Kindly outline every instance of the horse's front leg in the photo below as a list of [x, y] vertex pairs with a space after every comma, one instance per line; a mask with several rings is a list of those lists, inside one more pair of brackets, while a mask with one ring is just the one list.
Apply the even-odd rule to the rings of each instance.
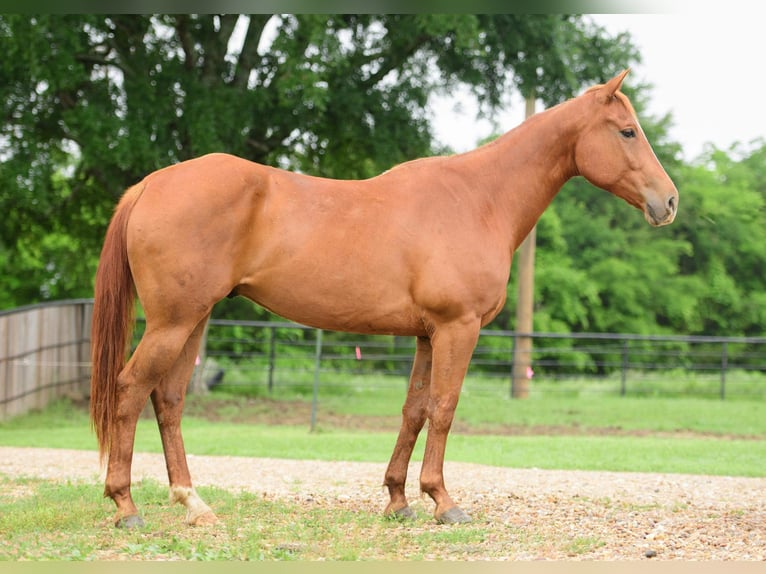
[[476, 321], [445, 324], [436, 330], [430, 340], [433, 347], [433, 367], [427, 410], [429, 423], [428, 432], [420, 478], [421, 491], [427, 493], [436, 504], [434, 515], [439, 523], [452, 523], [469, 522], [470, 518], [451, 498], [446, 489], [443, 474], [443, 467], [447, 438], [458, 402], [463, 381], [474, 349], [478, 339], [480, 324]]
[[385, 475], [384, 485], [389, 489], [390, 501], [384, 511], [385, 515], [403, 518], [412, 518], [414, 514], [408, 504], [405, 493], [405, 486], [409, 462], [420, 431], [424, 425], [426, 418], [431, 374], [432, 352], [430, 341], [426, 337], [417, 338], [417, 345], [406, 399], [402, 411], [402, 423], [396, 444]]

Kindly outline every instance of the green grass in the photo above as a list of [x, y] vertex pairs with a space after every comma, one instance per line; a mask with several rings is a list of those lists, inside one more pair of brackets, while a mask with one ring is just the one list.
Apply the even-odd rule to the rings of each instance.
[[215, 488], [199, 488], [200, 494], [215, 507], [221, 523], [215, 526], [200, 528], [180, 528], [184, 510], [180, 505], [170, 505], [167, 499], [167, 487], [154, 481], [142, 481], [133, 493], [147, 523], [146, 528], [130, 531], [116, 530], [106, 518], [112, 515], [111, 501], [102, 499], [100, 486], [78, 483], [55, 483], [37, 480], [13, 481], [0, 479], [0, 498], [3, 508], [0, 518], [0, 560], [184, 560], [207, 561], [232, 560], [313, 560], [318, 558], [336, 560], [416, 559], [423, 557], [423, 550], [447, 556], [456, 548], [483, 539], [483, 528], [470, 527], [445, 530], [435, 525], [431, 516], [421, 515], [407, 528], [382, 517], [378, 508], [355, 507], [346, 509], [324, 504], [300, 504], [282, 500], [268, 500], [251, 493], [234, 494]]
[[[130, 560], [153, 561], [298, 561], [321, 560], [344, 561], [493, 559], [534, 555], [558, 557], [576, 555], [586, 556], [590, 550], [599, 548], [605, 542], [594, 536], [573, 539], [544, 520], [525, 526], [522, 531], [494, 515], [487, 515], [477, 508], [473, 523], [446, 527], [435, 524], [431, 515], [421, 508], [416, 509], [416, 519], [405, 524], [383, 518], [375, 502], [347, 504], [331, 500], [293, 501], [288, 499], [270, 500], [253, 493], [232, 493], [212, 487], [199, 488], [200, 495], [215, 508], [221, 521], [218, 525], [193, 528], [181, 526], [185, 509], [168, 503], [166, 486], [150, 480], [136, 484], [134, 495], [147, 527], [128, 531], [114, 528], [111, 523], [112, 502], [101, 497], [101, 485], [35, 480], [8, 480], [0, 477], [0, 540], [0, 561], [121, 561]], [[584, 499], [579, 502], [598, 514], [607, 511], [608, 502]]]
[[[535, 382], [532, 386], [530, 397], [524, 400], [510, 400], [507, 381], [473, 376], [466, 379], [456, 413], [456, 420], [487, 430], [502, 426], [559, 426], [586, 429], [618, 429], [630, 431], [664, 432], [687, 431], [710, 434], [766, 437], [766, 377], [751, 377], [752, 394], [720, 400], [717, 392], [700, 396], [669, 396], [660, 394], [657, 389], [671, 385], [668, 381], [635, 383], [635, 392], [626, 396], [619, 396], [619, 381], [610, 379], [580, 380], [553, 383], [544, 381]], [[323, 373], [319, 394], [320, 410], [356, 416], [398, 416], [405, 396], [405, 379], [393, 376]], [[312, 392], [311, 383], [278, 383], [270, 394], [263, 385], [227, 385], [224, 392], [209, 395], [215, 400], [217, 396], [269, 398], [310, 402]], [[679, 372], [674, 383], [677, 389], [699, 384], [702, 379], [709, 390], [719, 384], [716, 376], [687, 375], [684, 379]]]
[[[446, 460], [522, 468], [567, 469], [681, 473], [744, 476], [766, 476], [766, 441], [753, 439], [766, 437], [766, 419], [763, 405], [687, 399], [669, 399], [594, 397], [590, 399], [531, 399], [527, 401], [508, 401], [504, 408], [490, 402], [467, 400], [460, 404], [461, 416], [466, 422], [476, 419], [479, 426], [505, 425], [570, 427], [572, 433], [560, 435], [539, 434], [517, 435], [451, 433], [447, 448]], [[214, 422], [197, 417], [185, 417], [183, 430], [187, 452], [200, 455], [232, 455], [237, 456], [387, 462], [395, 441], [396, 432], [362, 431], [323, 427], [321, 410], [318, 429], [312, 433], [306, 425], [278, 426]], [[27, 415], [0, 425], [0, 445], [85, 449], [96, 449], [86, 413], [62, 401], [41, 412]], [[136, 438], [136, 451], [162, 452], [156, 424], [150, 418], [139, 421]], [[351, 409], [351, 404], [361, 404], [364, 411], [370, 408], [365, 399], [333, 405], [329, 399], [322, 409]], [[202, 410], [214, 408], [216, 396], [189, 399], [200, 403]], [[413, 458], [421, 460], [425, 431], [418, 442]], [[613, 434], [616, 427], [633, 431], [639, 434]], [[241, 410], [254, 401], [234, 398], [241, 401]], [[277, 401], [271, 408], [281, 408]]]
[[[483, 430], [506, 427], [568, 427], [574, 429], [641, 431], [653, 433], [685, 431], [713, 435], [731, 435], [735, 437], [766, 438], [766, 400], [723, 401], [715, 399], [689, 398], [627, 397], [595, 394], [576, 397], [536, 395], [524, 400], [510, 400], [504, 393], [473, 392], [469, 386], [463, 392], [456, 413], [455, 420]], [[404, 388], [352, 386], [345, 395], [319, 393], [318, 422], [321, 428], [323, 412], [362, 417], [389, 417], [398, 422], [404, 397]], [[234, 420], [247, 409], [275, 410], [279, 404], [269, 401], [258, 402], [261, 397], [279, 401], [299, 401], [310, 403], [311, 397], [278, 388], [271, 396], [263, 392], [252, 395], [214, 392], [203, 396], [188, 396], [187, 411], [198, 413], [204, 418], [213, 409], [220, 420]], [[87, 429], [89, 425], [85, 411], [76, 409], [64, 401], [50, 405], [44, 412], [33, 412], [0, 424], [0, 443], [6, 431], [41, 429], [46, 436], [45, 429], [63, 427]], [[187, 414], [183, 421], [188, 423], [192, 420]], [[307, 415], [305, 426], [311, 421]]]
[[[435, 525], [428, 506], [415, 502], [416, 521], [403, 525], [380, 516], [383, 501], [361, 501], [352, 505], [328, 497], [273, 499], [250, 493], [234, 493], [202, 486], [199, 493], [216, 511], [222, 523], [210, 527], [190, 528], [181, 526], [185, 510], [168, 502], [167, 486], [150, 480], [134, 485], [133, 494], [148, 526], [128, 532], [112, 528], [113, 502], [102, 497], [102, 483], [57, 481], [0, 478], [0, 560], [114, 561], [129, 560], [275, 560], [279, 561], [330, 560], [452, 560], [544, 557], [559, 559], [574, 556], [587, 559], [612, 542], [587, 531], [575, 537], [548, 519], [516, 525], [503, 516], [475, 511], [473, 523], [446, 528]], [[567, 397], [536, 395], [525, 401], [511, 401], [497, 393], [477, 392], [468, 385], [458, 409], [456, 426], [448, 442], [446, 460], [524, 468], [659, 472], [766, 477], [766, 420], [763, 401], [728, 401], [678, 398], [618, 397], [600, 394]], [[277, 390], [274, 399], [217, 393], [189, 398], [189, 411], [198, 414], [183, 419], [188, 453], [262, 457], [378, 461], [383, 472], [397, 434], [392, 430], [351, 430], [329, 424], [340, 414], [371, 422], [387, 415], [397, 421], [404, 388], [376, 389], [360, 387], [350, 393], [320, 393], [319, 430], [309, 433], [309, 423], [276, 426], [238, 423], [249, 418], [248, 413], [296, 409], [305, 414], [305, 395]], [[85, 410], [63, 400], [43, 410], [0, 423], [0, 445], [87, 449], [97, 448]], [[153, 419], [141, 419], [137, 428], [136, 451], [162, 452], [158, 432]], [[587, 516], [611, 516], [616, 512], [612, 501], [578, 498], [577, 506]], [[540, 501], [508, 499], [507, 505], [548, 504]], [[421, 460], [424, 441], [422, 435], [413, 458]], [[533, 434], [499, 434], [515, 429]], [[550, 503], [548, 512], [558, 512], [558, 504]]]
[[[724, 401], [699, 398], [625, 397], [596, 394], [585, 394], [580, 396], [534, 395], [524, 400], [512, 400], [504, 393], [472, 390], [468, 384], [462, 393], [456, 413], [456, 419], [477, 427], [489, 428], [504, 425], [577, 427], [587, 429], [601, 429], [644, 430], [653, 432], [682, 430], [703, 433], [766, 437], [766, 401]], [[370, 391], [357, 388], [356, 392], [347, 396], [331, 395], [320, 395], [322, 409], [344, 414], [383, 415], [399, 414], [405, 391], [397, 389], [377, 389]]]

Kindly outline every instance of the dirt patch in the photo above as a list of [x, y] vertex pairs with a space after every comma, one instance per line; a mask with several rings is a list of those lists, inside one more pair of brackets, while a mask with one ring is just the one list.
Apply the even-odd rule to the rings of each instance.
[[[309, 424], [311, 417], [311, 404], [305, 401], [293, 400], [277, 400], [266, 397], [250, 398], [216, 398], [208, 396], [200, 400], [190, 400], [185, 407], [184, 416], [190, 416], [216, 422], [226, 422], [247, 424], [300, 426]], [[602, 427], [594, 428], [577, 425], [522, 425], [500, 424], [472, 425], [456, 418], [452, 426], [452, 432], [464, 435], [537, 436], [616, 436], [686, 438], [716, 438], [724, 440], [763, 440], [762, 436], [730, 435], [685, 430], [660, 432], [640, 429], [625, 429], [617, 427]], [[343, 414], [322, 407], [318, 416], [321, 426], [327, 428], [379, 432], [398, 432], [402, 420], [399, 415], [381, 416]], [[142, 416], [146, 418], [154, 418], [153, 410], [148, 405]]]

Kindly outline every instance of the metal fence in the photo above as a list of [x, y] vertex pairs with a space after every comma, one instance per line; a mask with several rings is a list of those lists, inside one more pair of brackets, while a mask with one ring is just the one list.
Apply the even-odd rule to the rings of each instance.
[[[520, 336], [533, 338], [529, 375], [531, 393], [606, 392], [621, 395], [701, 396], [718, 398], [758, 396], [766, 398], [766, 337], [721, 337], [587, 333], [544, 333], [522, 334], [511, 331], [484, 329], [481, 334], [472, 359], [466, 382], [473, 390], [492, 392], [502, 389], [510, 393], [515, 343]], [[327, 331], [318, 343], [318, 330], [283, 322], [212, 321], [208, 326], [203, 377], [209, 386], [221, 385], [256, 388], [271, 392], [276, 388], [291, 387], [304, 390], [316, 380], [324, 387], [343, 386], [345, 379], [367, 376], [367, 385], [405, 385], [414, 353], [414, 341], [412, 337], [364, 336]]]
[[[530, 393], [610, 393], [620, 395], [704, 396], [724, 399], [740, 397], [766, 397], [766, 337], [707, 337], [589, 333], [534, 333], [530, 335], [489, 329], [482, 330], [464, 387], [475, 392], [510, 393], [515, 341], [521, 336], [532, 336], [533, 344], [530, 360]], [[283, 389], [315, 394], [317, 389], [347, 391], [348, 383], [405, 388], [414, 352], [413, 337], [366, 336], [318, 330], [286, 322], [211, 320], [209, 324], [194, 381], [197, 386], [214, 388], [222, 386], [268, 393]], [[65, 395], [85, 396], [89, 393], [91, 300], [85, 299], [31, 306], [0, 312], [0, 420], [45, 406], [52, 399]], [[136, 340], [140, 337], [143, 324], [138, 320]]]

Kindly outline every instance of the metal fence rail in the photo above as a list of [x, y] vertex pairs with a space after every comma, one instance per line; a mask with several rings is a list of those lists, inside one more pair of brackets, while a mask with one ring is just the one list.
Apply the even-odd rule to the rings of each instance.
[[[531, 393], [607, 392], [622, 395], [639, 394], [703, 396], [725, 399], [741, 396], [766, 398], [766, 337], [719, 337], [593, 333], [521, 333], [488, 329], [482, 330], [465, 384], [473, 392], [496, 392], [500, 389], [510, 389], [515, 343], [519, 337], [531, 337]], [[269, 393], [282, 387], [312, 393], [317, 385], [342, 392], [349, 381], [364, 379], [364, 384], [405, 388], [414, 352], [413, 337], [366, 336], [318, 330], [288, 322], [212, 320], [209, 324], [192, 388], [225, 385], [240, 388], [249, 386]], [[78, 299], [31, 306], [0, 312], [0, 420], [42, 407], [55, 398], [64, 395], [87, 396], [89, 391], [91, 299]], [[139, 338], [144, 326], [139, 319], [135, 339]]]
[[[532, 389], [541, 392], [573, 391], [613, 392], [621, 395], [643, 394], [716, 396], [723, 399], [729, 396], [766, 396], [766, 337], [720, 337], [594, 333], [544, 333], [522, 334], [485, 328], [481, 333], [468, 373], [468, 382], [475, 390], [485, 386], [511, 385], [515, 341], [526, 335], [533, 339], [531, 362]], [[204, 378], [216, 377], [217, 384], [260, 387], [270, 391], [279, 385], [301, 387], [318, 371], [323, 374], [323, 385], [340, 385], [341, 376], [376, 375], [396, 380], [395, 384], [405, 385], [414, 352], [414, 339], [388, 336], [364, 336], [326, 331], [318, 355], [315, 351], [318, 330], [285, 322], [211, 321], [208, 327]]]

